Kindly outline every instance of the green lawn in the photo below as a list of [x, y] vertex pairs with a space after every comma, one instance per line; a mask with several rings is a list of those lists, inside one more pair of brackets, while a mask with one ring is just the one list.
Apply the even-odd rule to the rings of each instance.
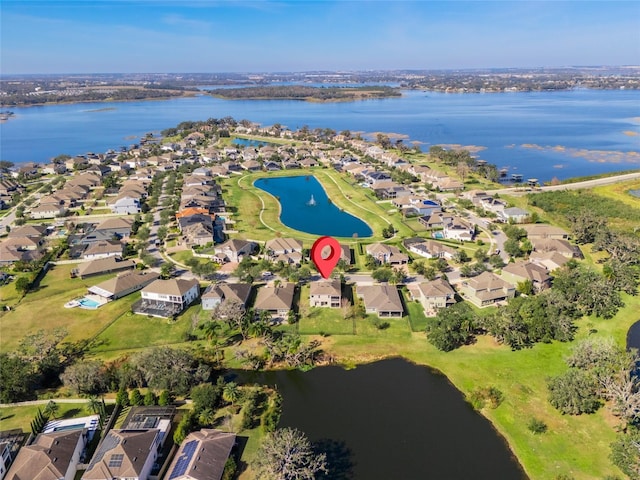
[[[390, 320], [391, 326], [388, 330], [378, 331], [367, 321], [359, 321], [357, 335], [338, 335], [323, 339], [323, 349], [348, 366], [396, 355], [402, 356], [419, 364], [431, 366], [443, 372], [456, 387], [466, 394], [479, 387], [496, 386], [505, 394], [505, 401], [495, 410], [487, 409], [482, 412], [506, 438], [531, 479], [553, 479], [561, 473], [576, 479], [602, 478], [608, 475], [622, 476], [621, 472], [612, 465], [608, 457], [609, 445], [614, 439], [616, 421], [605, 407], [594, 414], [577, 416], [561, 415], [547, 401], [546, 379], [567, 370], [564, 361], [574, 343], [539, 344], [530, 349], [514, 352], [504, 346], [498, 345], [491, 337], [479, 337], [476, 343], [447, 353], [439, 351], [428, 342], [423, 332], [410, 333], [406, 321]], [[640, 297], [623, 296], [627, 306], [612, 320], [587, 318], [579, 322], [578, 338], [584, 338], [594, 329], [593, 335], [614, 337], [620, 344], [624, 344], [628, 328], [639, 319]], [[527, 422], [533, 417], [541, 419], [548, 425], [548, 433], [534, 436], [527, 428]], [[413, 319], [412, 307], [409, 302], [409, 309]]]
[[[280, 206], [276, 198], [264, 191], [253, 186], [254, 180], [267, 176], [289, 176], [312, 175], [321, 183], [327, 194], [335, 205], [365, 221], [375, 231], [372, 240], [381, 239], [382, 229], [387, 227], [391, 221], [402, 235], [412, 235], [414, 231], [401, 223], [400, 213], [389, 214], [384, 205], [376, 204], [365, 189], [352, 184], [343, 174], [322, 168], [314, 168], [307, 171], [285, 171], [247, 174], [240, 177], [235, 176], [223, 181], [224, 194], [227, 202], [235, 212], [231, 217], [236, 223], [231, 227], [238, 232], [237, 237], [263, 241], [268, 240], [279, 234], [285, 236], [294, 236], [304, 241], [313, 242], [318, 236], [291, 229], [280, 222]], [[353, 238], [343, 238], [342, 241], [353, 241]], [[396, 216], [398, 221], [394, 222]]]
[[[0, 430], [6, 430], [20, 428], [26, 433], [30, 433], [30, 429], [29, 425], [34, 418], [38, 410], [44, 411], [46, 404], [41, 405], [16, 406], [8, 407], [3, 407], [0, 413]], [[89, 415], [93, 413], [88, 407], [87, 403], [63, 403], [57, 402], [59, 408], [56, 414], [56, 419], [63, 419]]]
[[[1, 351], [11, 351], [16, 349], [21, 339], [26, 335], [40, 330], [51, 331], [58, 327], [65, 327], [69, 334], [65, 341], [75, 341], [92, 337], [111, 322], [130, 310], [131, 305], [140, 295], [135, 293], [94, 310], [88, 310], [77, 308], [68, 309], [63, 306], [66, 302], [87, 292], [87, 288], [114, 276], [113, 274], [82, 279], [78, 278], [70, 278], [70, 271], [76, 265], [57, 265], [51, 267], [36, 290], [28, 293], [12, 311], [4, 312], [0, 318], [0, 329], [2, 336]], [[5, 288], [16, 290], [12, 283]]]

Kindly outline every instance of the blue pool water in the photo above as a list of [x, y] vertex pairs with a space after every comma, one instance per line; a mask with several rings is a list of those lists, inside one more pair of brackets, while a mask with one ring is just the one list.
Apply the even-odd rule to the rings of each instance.
[[[342, 210], [333, 204], [327, 196], [322, 186], [315, 177], [309, 175], [301, 176], [257, 179], [254, 183], [255, 186], [273, 195], [279, 200], [281, 207], [280, 220], [287, 226], [293, 229], [313, 234], [341, 237], [370, 237], [373, 233], [370, 227], [362, 220]], [[314, 202], [310, 202], [313, 196]]]
[[443, 239], [444, 238], [443, 233], [438, 231], [439, 232], [435, 232], [432, 234], [433, 238], [439, 239]]
[[94, 300], [87, 298], [83, 298], [79, 301], [81, 305], [82, 306], [94, 309], [99, 307], [101, 303], [99, 303]]

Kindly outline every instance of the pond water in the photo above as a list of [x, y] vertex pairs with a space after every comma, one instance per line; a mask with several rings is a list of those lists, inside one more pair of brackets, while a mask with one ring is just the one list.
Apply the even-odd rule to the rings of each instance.
[[308, 175], [290, 177], [264, 178], [254, 181], [255, 186], [275, 196], [279, 201], [281, 206], [280, 219], [285, 225], [296, 230], [313, 234], [341, 237], [370, 237], [373, 233], [370, 227], [362, 220], [342, 210], [333, 204], [316, 178]]
[[627, 336], [627, 349], [631, 349], [634, 348], [640, 350], [640, 319], [632, 325], [628, 331]]
[[443, 479], [506, 480], [527, 478], [502, 437], [494, 430], [489, 421], [473, 410], [460, 393], [445, 377], [433, 370], [396, 358], [365, 365], [349, 370], [338, 367], [321, 367], [308, 371], [238, 372], [239, 382], [275, 385], [283, 397], [283, 412], [279, 427], [294, 427], [304, 432], [316, 446], [327, 451], [332, 480], [349, 479], [381, 480], [400, 479]]
[[260, 147], [270, 145], [276, 145], [276, 144], [268, 142], [254, 140], [250, 139], [238, 138], [233, 138], [232, 143], [234, 145], [238, 145], [242, 147]]

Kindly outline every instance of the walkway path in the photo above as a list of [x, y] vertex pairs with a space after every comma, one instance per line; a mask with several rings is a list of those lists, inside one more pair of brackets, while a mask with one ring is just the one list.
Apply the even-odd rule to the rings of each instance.
[[570, 190], [595, 187], [597, 186], [606, 185], [623, 182], [631, 180], [640, 179], [640, 171], [635, 173], [624, 174], [572, 183], [557, 185], [542, 186], [534, 190], [527, 190], [525, 186], [519, 187], [511, 187], [491, 192], [493, 193], [515, 195], [524, 195], [530, 193], [549, 191], [555, 191]]

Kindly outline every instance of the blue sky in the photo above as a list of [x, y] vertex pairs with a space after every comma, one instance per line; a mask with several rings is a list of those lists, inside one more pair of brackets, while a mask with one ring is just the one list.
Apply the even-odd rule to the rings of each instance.
[[0, 73], [5, 74], [28, 73], [181, 72], [256, 72], [328, 70], [446, 69], [585, 65], [640, 65], [640, 1], [342, 1], [311, 1], [121, 0], [63, 1], [3, 0], [0, 4]]

